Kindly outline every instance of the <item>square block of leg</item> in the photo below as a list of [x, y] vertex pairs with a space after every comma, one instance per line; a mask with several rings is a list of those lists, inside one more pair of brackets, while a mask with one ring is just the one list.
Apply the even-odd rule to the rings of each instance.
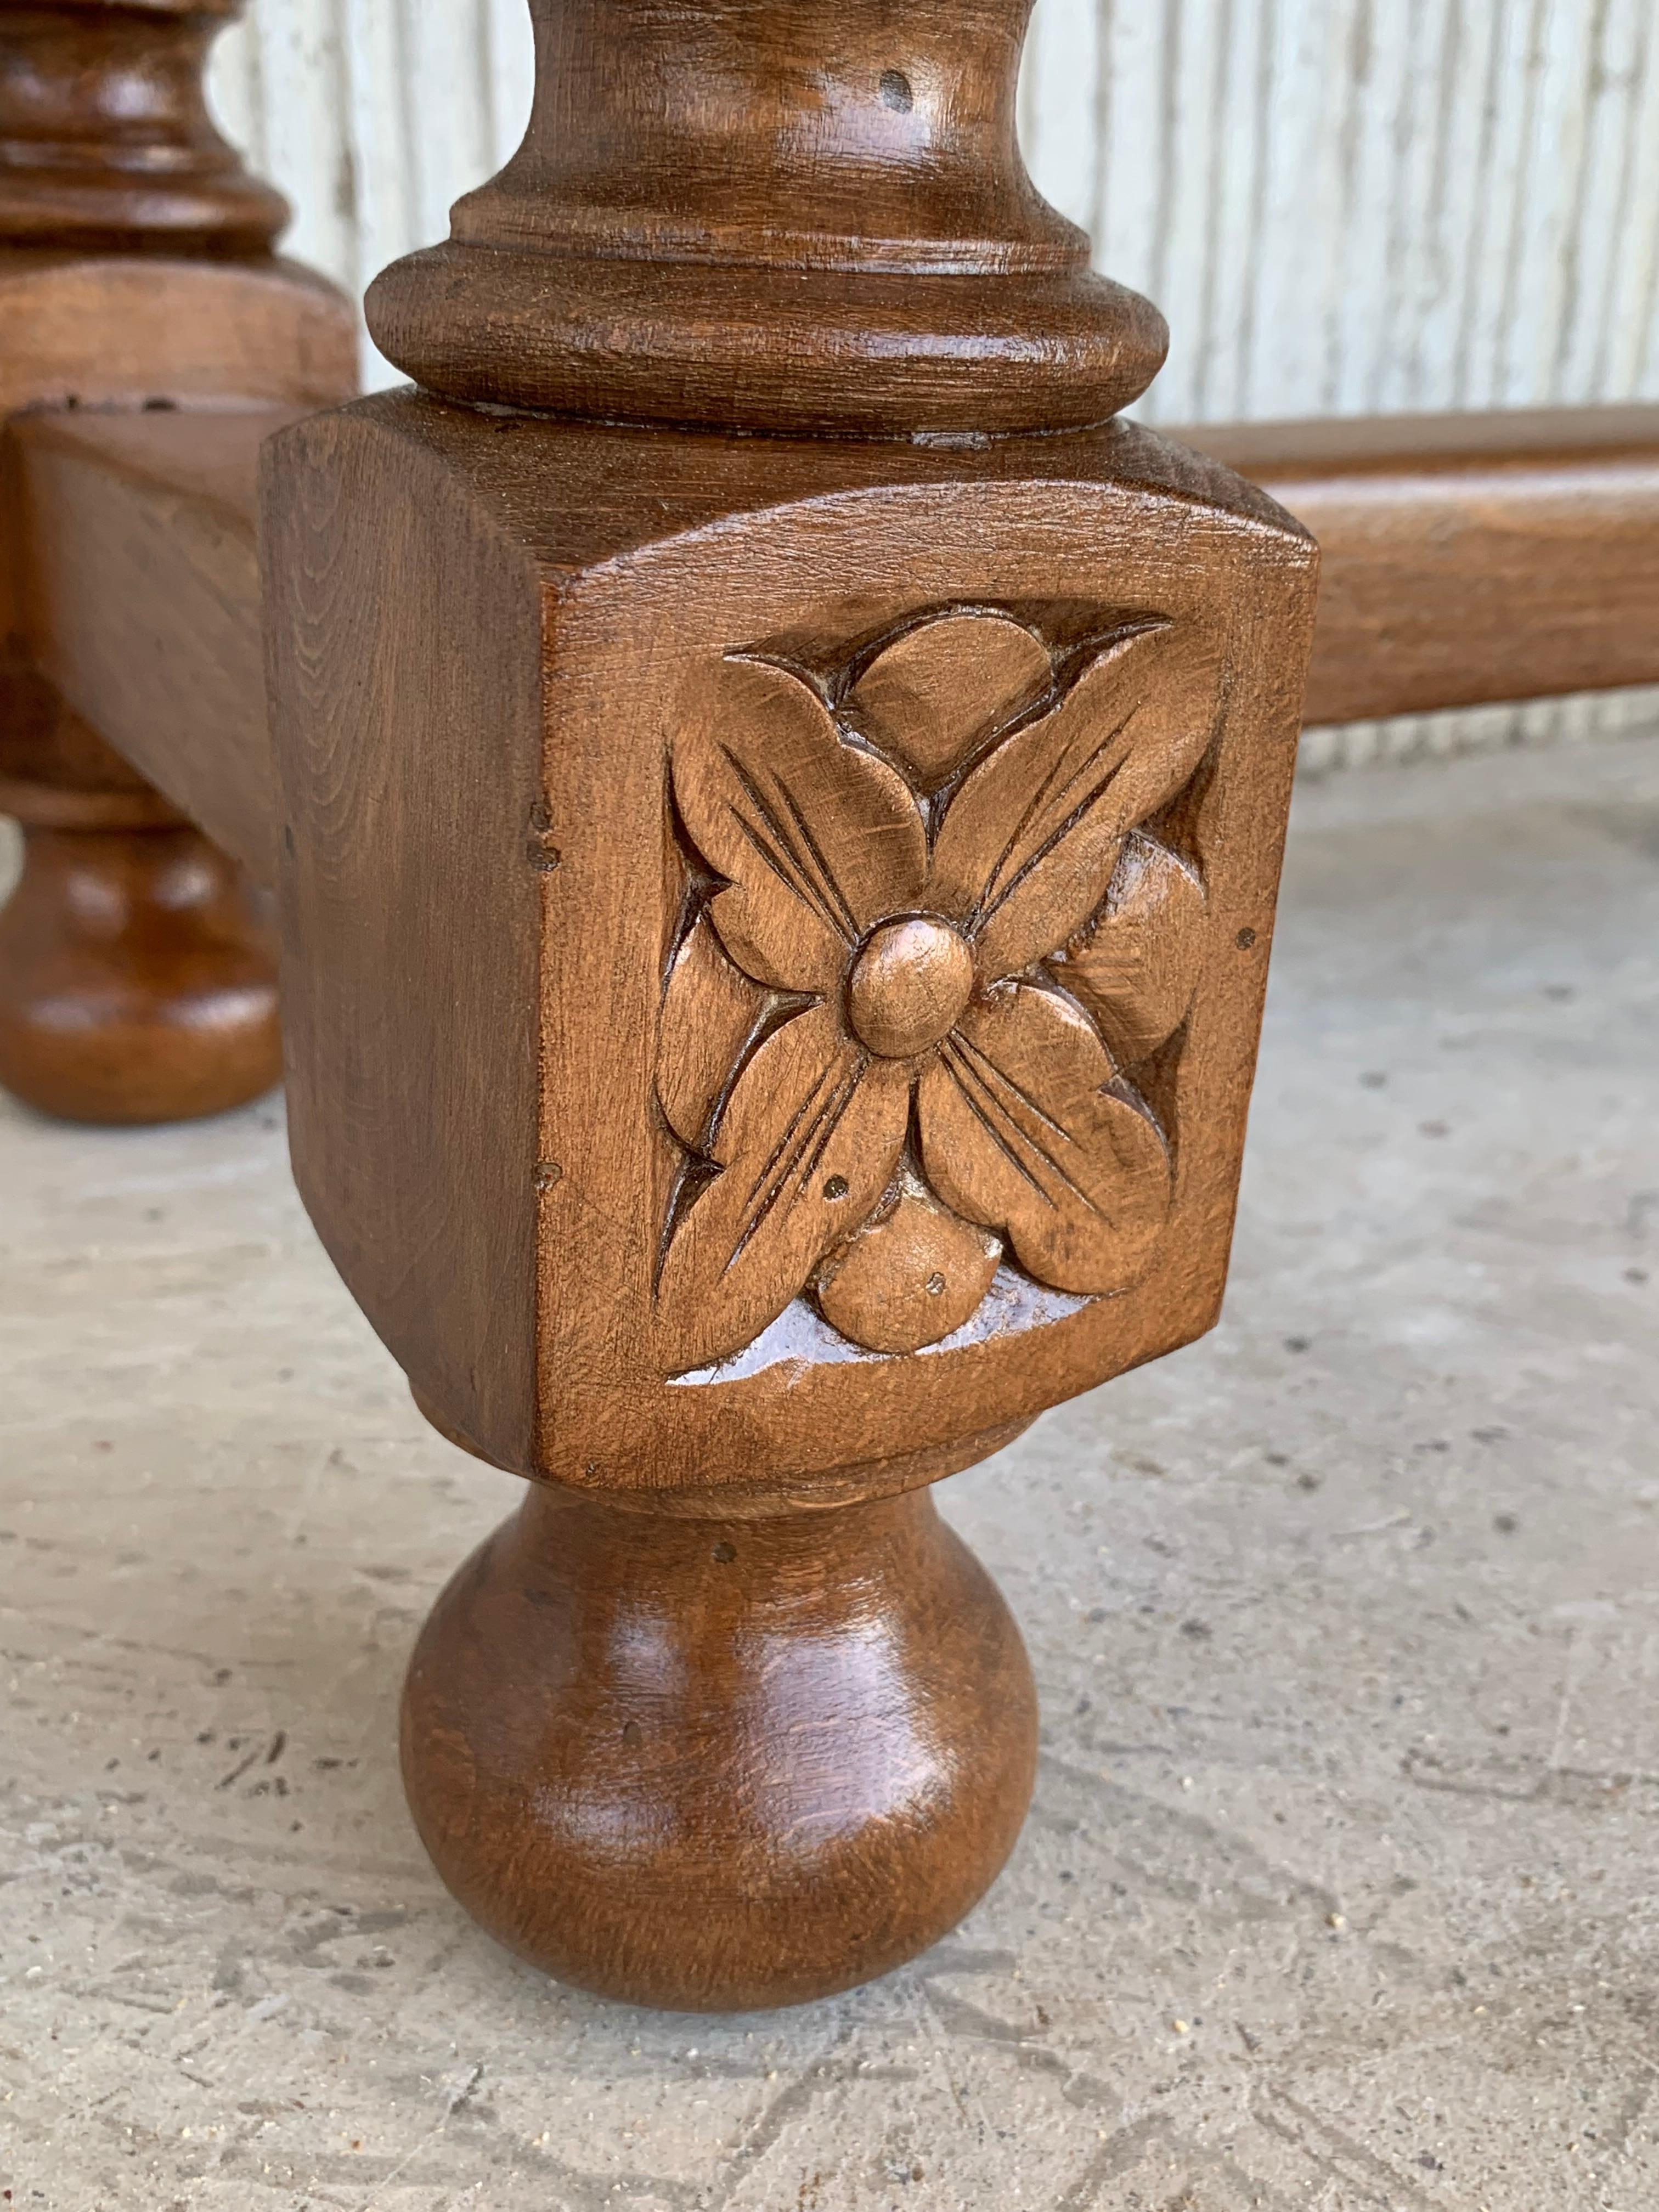
[[265, 538], [275, 732], [283, 783], [284, 994], [295, 1174], [332, 1257], [435, 1419], [500, 1465], [580, 1486], [852, 1497], [942, 1474], [1047, 1406], [1189, 1340], [1214, 1321], [1224, 1279], [1311, 618], [1314, 548], [1261, 494], [1134, 427], [972, 447], [731, 440], [486, 416], [406, 394], [376, 398], [284, 433], [268, 459]]

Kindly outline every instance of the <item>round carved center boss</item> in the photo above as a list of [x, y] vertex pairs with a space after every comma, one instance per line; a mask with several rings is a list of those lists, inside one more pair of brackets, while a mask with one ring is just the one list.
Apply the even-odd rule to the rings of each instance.
[[872, 933], [854, 962], [848, 986], [848, 1011], [852, 1030], [872, 1052], [886, 1058], [908, 1059], [939, 1042], [948, 1034], [968, 1006], [974, 981], [974, 961], [969, 945], [957, 930], [941, 921], [918, 916], [883, 924]]

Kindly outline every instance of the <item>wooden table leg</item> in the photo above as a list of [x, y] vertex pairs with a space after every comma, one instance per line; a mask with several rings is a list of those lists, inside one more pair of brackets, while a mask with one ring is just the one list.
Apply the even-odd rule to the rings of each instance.
[[994, 1584], [921, 1491], [826, 1511], [749, 1519], [684, 1517], [538, 1489], [459, 1572], [437, 1604], [413, 1656], [404, 1702], [403, 1769], [417, 1826], [445, 1881], [492, 1935], [566, 1980], [603, 1994], [678, 2009], [743, 2009], [801, 2002], [853, 1985], [902, 1962], [950, 1930], [990, 1885], [1019, 1832], [1036, 1773], [1036, 1697], [1020, 1635]]
[[[355, 383], [355, 316], [342, 295], [270, 252], [288, 215], [280, 196], [249, 174], [212, 125], [202, 83], [205, 52], [235, 0], [0, 0], [0, 417], [42, 404], [101, 410], [173, 410], [240, 398], [320, 404], [348, 396]], [[0, 808], [24, 825], [23, 875], [0, 917], [0, 1083], [42, 1111], [100, 1123], [164, 1121], [214, 1113], [260, 1095], [281, 1074], [271, 927], [233, 864], [67, 708], [39, 673], [20, 481], [8, 441], [0, 437]]]
[[538, 0], [538, 102], [522, 154], [456, 210], [454, 238], [376, 280], [370, 327], [421, 385], [298, 424], [266, 446], [263, 521], [292, 1156], [300, 1191], [343, 1276], [444, 1432], [538, 1486], [440, 1601], [410, 1672], [403, 1741], [411, 1804], [441, 1875], [486, 1927], [556, 1974], [636, 2002], [721, 2008], [799, 2001], [890, 1967], [942, 1933], [989, 1881], [1014, 1836], [1032, 1774], [1030, 1680], [1007, 1612], [921, 1492], [1054, 1402], [1201, 1334], [1219, 1310], [1311, 624], [1315, 550], [1297, 525], [1231, 473], [1113, 418], [1158, 366], [1160, 319], [1086, 267], [1086, 242], [1036, 198], [1018, 166], [1012, 110], [1023, 2]]
[[103, 1125], [163, 1121], [219, 1113], [264, 1094], [281, 1078], [275, 936], [271, 915], [234, 865], [70, 712], [33, 671], [12, 665], [0, 682], [0, 808], [21, 823], [24, 857], [21, 877], [0, 911], [0, 1084], [40, 1112]]
[[[235, 867], [191, 825], [50, 827], [24, 817], [22, 874], [0, 915], [0, 1085], [39, 1112], [99, 1125], [161, 1122], [217, 1114], [262, 1096], [281, 1079], [274, 933]], [[9, 803], [21, 816], [26, 800], [15, 790]]]

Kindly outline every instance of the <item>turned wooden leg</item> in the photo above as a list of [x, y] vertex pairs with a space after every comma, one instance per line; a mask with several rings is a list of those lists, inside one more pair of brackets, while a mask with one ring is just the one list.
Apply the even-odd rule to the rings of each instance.
[[1154, 374], [1165, 334], [1150, 307], [1087, 270], [1087, 241], [1037, 200], [1017, 159], [1015, 71], [1028, 2], [537, 0], [538, 103], [521, 155], [456, 209], [454, 236], [377, 278], [367, 306], [376, 343], [419, 385], [292, 427], [264, 447], [262, 535], [293, 1166], [325, 1248], [437, 1425], [538, 1486], [440, 1601], [410, 1673], [403, 1751], [414, 1816], [444, 1879], [491, 1933], [562, 1978], [633, 2001], [708, 2009], [803, 2002], [890, 1969], [951, 1928], [1003, 1863], [1031, 1787], [1035, 1721], [1030, 1672], [1003, 1603], [923, 1492], [1046, 1407], [1189, 1340], [1214, 1322], [1224, 1283], [1311, 623], [1316, 549], [1291, 520], [1226, 472], [1112, 417]]
[[623, 1506], [538, 1486], [444, 1591], [419, 1641], [405, 1686], [402, 1736], [404, 1778], [420, 1833], [451, 1891], [494, 1936], [562, 1979], [609, 1996], [678, 2009], [731, 2010], [796, 2003], [855, 1985], [913, 1957], [953, 1927], [990, 1886], [1015, 1841], [1032, 1791], [1036, 1740], [1036, 1690], [1018, 1631], [993, 1582], [922, 1491], [831, 1510], [763, 1519], [704, 1519]]
[[[94, 1123], [143, 1123], [208, 1115], [246, 1102], [274, 1086], [281, 1073], [273, 938], [233, 863], [145, 779], [178, 796], [204, 751], [187, 726], [205, 698], [210, 740], [236, 763], [226, 781], [260, 787], [258, 660], [234, 630], [252, 553], [238, 538], [222, 434], [190, 440], [191, 482], [210, 509], [198, 529], [166, 495], [123, 531], [95, 532], [54, 613], [46, 584], [74, 495], [30, 488], [12, 436], [0, 434], [0, 811], [21, 822], [27, 843], [22, 878], [0, 914], [0, 1084], [42, 1112]], [[0, 424], [61, 408], [102, 421], [155, 421], [196, 402], [329, 404], [355, 389], [356, 315], [343, 295], [270, 252], [289, 214], [280, 194], [249, 175], [214, 126], [203, 81], [207, 52], [236, 0], [0, 1]], [[197, 589], [182, 614], [149, 552], [171, 546]], [[229, 805], [202, 817], [229, 837], [237, 811]]]
[[193, 827], [176, 822], [160, 827], [63, 828], [26, 823], [23, 873], [0, 916], [0, 1085], [42, 1113], [101, 1125], [159, 1122], [216, 1114], [262, 1095], [279, 1080], [281, 1067], [274, 945], [235, 866]]

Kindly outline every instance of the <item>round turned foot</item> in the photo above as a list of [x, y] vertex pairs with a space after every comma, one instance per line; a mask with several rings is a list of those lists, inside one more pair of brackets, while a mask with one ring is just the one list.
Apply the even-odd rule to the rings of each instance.
[[1035, 1687], [1018, 1630], [995, 1585], [922, 1492], [769, 1521], [692, 1522], [540, 1489], [466, 1564], [442, 1595], [418, 1642], [404, 1691], [402, 1741], [404, 1779], [420, 1834], [453, 1893], [494, 1936], [559, 1978], [606, 1996], [672, 2009], [737, 2010], [799, 2002], [859, 1984], [910, 1959], [955, 1926], [994, 1879], [1018, 1833], [1034, 1783], [1036, 1728]]
[[24, 871], [0, 919], [0, 1085], [40, 1111], [70, 1120], [106, 1124], [162, 1122], [219, 1113], [262, 1095], [278, 1081], [282, 1069], [275, 963], [268, 935], [233, 864], [192, 826], [78, 830], [26, 826]]

